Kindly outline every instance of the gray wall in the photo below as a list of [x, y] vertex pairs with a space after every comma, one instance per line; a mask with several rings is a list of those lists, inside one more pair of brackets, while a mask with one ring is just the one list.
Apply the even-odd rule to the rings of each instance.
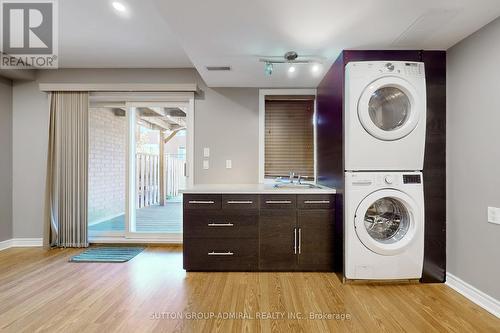
[[[207, 87], [194, 69], [61, 69], [38, 72], [37, 81], [29, 82], [15, 82], [13, 97], [14, 110], [13, 125], [14, 168], [13, 175], [13, 216], [15, 237], [41, 237], [43, 232], [43, 212], [48, 134], [48, 104], [46, 94], [38, 90], [39, 82], [49, 83], [197, 83], [202, 92], [195, 99], [195, 140], [194, 183], [255, 183], [258, 179], [258, 88], [233, 88], [211, 89]], [[202, 170], [203, 147], [211, 148], [210, 169]], [[225, 159], [232, 159], [233, 169], [225, 169]]]
[[447, 59], [447, 195], [447, 271], [495, 298], [500, 300], [500, 286], [497, 281], [500, 274], [500, 226], [487, 222], [487, 206], [500, 207], [500, 69], [499, 65], [500, 53], [500, 20], [499, 18], [448, 50]]
[[13, 234], [12, 229], [12, 81], [0, 77], [0, 241], [11, 239]]

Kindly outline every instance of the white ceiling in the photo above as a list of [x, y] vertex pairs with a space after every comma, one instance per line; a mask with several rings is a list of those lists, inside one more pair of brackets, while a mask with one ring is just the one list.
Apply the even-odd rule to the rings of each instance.
[[[316, 87], [323, 75], [342, 49], [446, 49], [494, 19], [500, 15], [500, 0], [311, 0], [307, 1], [283, 0], [121, 0], [130, 10], [129, 17], [116, 15], [111, 6], [111, 0], [60, 0], [60, 67], [190, 67], [194, 65], [209, 86], [218, 87]], [[296, 50], [299, 54], [320, 56], [325, 59], [322, 73], [313, 76], [307, 65], [299, 65], [293, 78], [288, 76], [286, 65], [276, 66], [272, 76], [266, 76], [263, 69], [264, 65], [258, 61], [259, 56], [280, 56], [290, 50]], [[228, 72], [208, 72], [204, 66], [230, 65], [232, 70]]]
[[128, 9], [124, 15], [117, 15], [111, 4], [112, 0], [63, 0], [59, 2], [59, 67], [88, 68], [124, 68], [143, 67], [147, 68], [168, 67], [194, 67], [163, 18], [158, 12], [153, 0], [126, 0], [122, 1]]
[[[283, 55], [286, 51], [294, 50], [301, 54], [323, 55], [327, 60], [323, 66], [327, 69], [342, 49], [378, 49], [399, 48], [422, 49], [446, 49], [500, 15], [500, 0], [311, 0], [307, 1], [285, 0], [155, 0], [161, 13], [167, 21], [173, 32], [177, 34], [186, 53], [209, 86], [300, 87], [316, 87], [323, 75], [312, 76], [307, 66], [299, 66], [295, 78], [289, 78], [285, 69], [277, 69], [271, 77], [265, 77], [262, 63], [258, 63], [258, 55]], [[232, 72], [206, 72], [205, 65], [228, 65], [232, 67]], [[423, 14], [427, 14], [424, 20], [418, 20]], [[406, 30], [407, 35], [400, 38]], [[409, 30], [415, 22], [414, 28]]]

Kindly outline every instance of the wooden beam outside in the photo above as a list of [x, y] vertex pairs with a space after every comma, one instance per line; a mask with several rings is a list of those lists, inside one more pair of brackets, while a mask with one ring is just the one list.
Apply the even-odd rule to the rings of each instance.
[[166, 200], [166, 195], [165, 191], [166, 187], [165, 178], [166, 173], [165, 166], [165, 141], [165, 132], [160, 130], [159, 158], [159, 171], [160, 201], [160, 205], [164, 207]]

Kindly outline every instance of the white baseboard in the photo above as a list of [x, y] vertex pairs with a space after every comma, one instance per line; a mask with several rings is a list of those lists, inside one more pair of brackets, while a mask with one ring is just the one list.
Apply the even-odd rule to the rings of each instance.
[[0, 244], [0, 251], [7, 249], [11, 247], [12, 247], [12, 242], [13, 240], [11, 239], [7, 239], [9, 240], [1, 241]]
[[0, 251], [3, 250], [13, 247], [42, 247], [43, 245], [43, 238], [14, 238], [12, 239], [11, 239], [0, 242]]
[[446, 278], [446, 284], [453, 289], [484, 309], [499, 318], [500, 318], [500, 301], [490, 296], [457, 277], [447, 271]]

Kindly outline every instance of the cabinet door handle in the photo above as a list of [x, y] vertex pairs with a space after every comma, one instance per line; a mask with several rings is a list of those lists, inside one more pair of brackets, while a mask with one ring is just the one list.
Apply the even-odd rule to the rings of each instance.
[[230, 251], [226, 252], [217, 252], [213, 251], [208, 253], [209, 256], [230, 256], [234, 255], [234, 253]]
[[211, 227], [232, 227], [235, 225], [231, 223], [209, 223], [208, 226]]
[[301, 228], [298, 228], [298, 253], [301, 254]]
[[232, 201], [227, 201], [228, 204], [251, 204], [254, 202], [249, 200], [247, 201], [240, 201], [230, 200]]
[[204, 201], [194, 200], [190, 200], [189, 202], [188, 200], [189, 204], [213, 204], [216, 202], [209, 200], [211, 201]]
[[266, 204], [290, 204], [292, 203], [291, 200], [268, 200], [267, 199]]
[[331, 202], [328, 200], [306, 200], [305, 199], [304, 204], [328, 204]]
[[294, 254], [297, 254], [297, 228], [294, 228]]

